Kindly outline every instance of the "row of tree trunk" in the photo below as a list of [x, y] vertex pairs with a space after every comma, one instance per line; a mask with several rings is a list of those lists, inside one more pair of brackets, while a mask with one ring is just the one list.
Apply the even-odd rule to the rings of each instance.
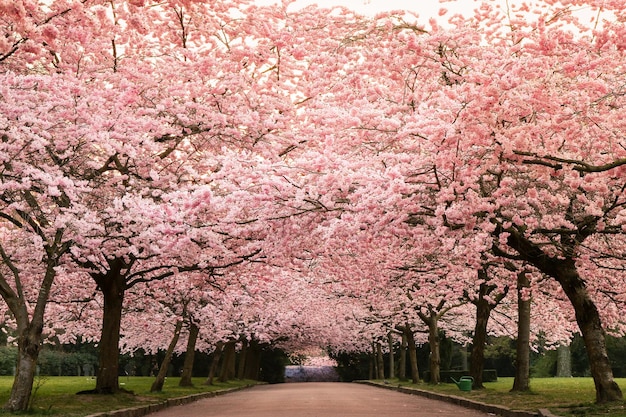
[[[220, 341], [216, 345], [208, 371], [208, 375], [204, 383], [208, 385], [213, 385], [216, 378], [220, 383], [235, 379], [247, 379], [256, 380], [259, 376], [262, 346], [256, 341], [248, 341], [244, 339], [239, 340], [230, 340], [226, 342]], [[199, 330], [195, 324], [191, 323], [189, 330], [189, 336], [179, 386], [192, 386], [192, 373], [195, 354], [195, 347]], [[183, 325], [183, 321], [177, 321], [174, 334], [161, 364], [157, 375], [151, 387], [152, 392], [161, 392]], [[237, 352], [237, 344], [241, 344], [241, 350]]]
[[[469, 374], [474, 378], [473, 389], [483, 389], [484, 354], [487, 338], [488, 322], [492, 311], [507, 294], [508, 288], [495, 294], [497, 287], [489, 284], [484, 270], [477, 300], [471, 301], [476, 307], [475, 326], [470, 361]], [[531, 300], [523, 297], [523, 290], [531, 285], [525, 271], [521, 271], [518, 275], [518, 334], [516, 350], [516, 373], [512, 391], [528, 391], [530, 387], [530, 322]], [[417, 350], [413, 328], [406, 322], [405, 325], [396, 327], [395, 331], [390, 331], [387, 336], [387, 340], [389, 352], [388, 359], [389, 378], [395, 378], [394, 333], [399, 333], [402, 339], [399, 353], [398, 376], [399, 380], [407, 380], [406, 372], [407, 354], [409, 358], [412, 383], [420, 382], [417, 358]], [[440, 374], [440, 339], [438, 323], [439, 314], [433, 311], [431, 315], [423, 315], [422, 320], [428, 325], [430, 354], [429, 358], [430, 384], [437, 384], [441, 381]], [[382, 342], [378, 341], [373, 344], [372, 374], [378, 379], [385, 379]], [[492, 303], [487, 301], [487, 296], [496, 302]]]
[[[523, 296], [524, 289], [530, 287], [530, 282], [525, 271], [520, 271], [517, 276], [518, 322], [516, 348], [515, 377], [512, 391], [530, 391], [530, 335], [531, 299]], [[506, 290], [496, 295], [492, 294], [496, 287], [488, 286], [486, 279], [479, 292], [479, 297], [473, 302], [476, 306], [476, 322], [470, 361], [469, 373], [474, 379], [473, 389], [483, 388], [484, 353], [487, 336], [487, 326], [491, 312], [506, 295]], [[411, 373], [410, 378], [414, 384], [420, 382], [417, 358], [417, 349], [413, 331], [408, 323], [388, 333], [387, 339], [389, 355], [388, 360], [389, 378], [393, 379], [397, 368], [397, 376], [402, 382], [409, 379], [406, 374], [408, 357]], [[430, 358], [429, 362], [431, 378], [429, 382], [435, 384], [440, 382], [440, 354], [439, 331], [435, 325], [429, 331]], [[373, 344], [370, 378], [385, 379], [385, 366], [383, 355], [382, 342], [378, 341]], [[558, 348], [557, 376], [571, 376], [571, 357], [568, 345], [564, 345]], [[401, 336], [401, 342], [398, 354], [398, 365], [396, 368], [394, 352], [396, 346], [393, 334]], [[489, 294], [497, 304], [489, 303], [484, 298]]]

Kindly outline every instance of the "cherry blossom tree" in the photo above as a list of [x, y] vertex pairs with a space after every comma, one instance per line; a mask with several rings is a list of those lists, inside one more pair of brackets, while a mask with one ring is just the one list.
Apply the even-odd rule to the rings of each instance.
[[[574, 35], [564, 27], [546, 25], [549, 15], [542, 15], [538, 21], [515, 21], [516, 29], [513, 42], [498, 38], [493, 38], [493, 51], [480, 45], [483, 40], [470, 44], [469, 37], [481, 35], [480, 25], [469, 29], [469, 22], [459, 25], [456, 31], [463, 41], [445, 41], [431, 47], [441, 66], [444, 96], [438, 97], [444, 105], [449, 130], [429, 131], [429, 141], [438, 143], [434, 165], [441, 188], [438, 212], [444, 228], [453, 229], [459, 226], [478, 225], [480, 229], [491, 231], [496, 240], [494, 246], [498, 255], [527, 261], [559, 282], [573, 305], [590, 356], [598, 403], [621, 398], [621, 393], [614, 381], [606, 353], [601, 315], [578, 268], [590, 254], [584, 242], [592, 236], [621, 233], [620, 215], [623, 203], [620, 196], [622, 185], [615, 173], [621, 169], [622, 149], [611, 145], [619, 135], [621, 121], [614, 120], [615, 102], [622, 98], [617, 75], [611, 62], [619, 61], [624, 49], [610, 41], [619, 33], [610, 25], [598, 36]], [[488, 68], [475, 58], [494, 52], [502, 59], [492, 56]], [[576, 68], [570, 67], [564, 55], [580, 57]], [[595, 72], [603, 63], [607, 64], [607, 71]], [[592, 281], [601, 282], [602, 276], [594, 276]], [[596, 119], [603, 123], [588, 123]], [[491, 12], [485, 7], [484, 16]]]
[[[91, 167], [87, 157], [89, 145], [84, 143], [82, 137], [87, 132], [78, 120], [82, 86], [73, 84], [71, 80], [60, 75], [49, 78], [37, 75], [18, 75], [8, 72], [2, 76], [2, 114], [1, 118], [3, 167], [2, 182], [2, 243], [0, 253], [2, 260], [2, 295], [15, 321], [18, 333], [19, 360], [11, 397], [5, 407], [11, 411], [25, 410], [28, 406], [37, 358], [41, 346], [45, 312], [53, 283], [75, 238], [80, 231], [80, 225], [73, 220], [88, 215], [89, 211], [80, 200], [81, 195], [91, 189], [91, 184], [84, 174], [90, 172]], [[31, 311], [29, 305], [35, 306]]]

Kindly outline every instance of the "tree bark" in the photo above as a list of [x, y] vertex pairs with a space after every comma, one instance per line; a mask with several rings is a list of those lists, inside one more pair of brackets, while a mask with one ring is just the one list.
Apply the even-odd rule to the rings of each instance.
[[248, 343], [246, 339], [242, 339], [242, 348], [239, 354], [239, 360], [237, 372], [237, 378], [241, 380], [246, 378], [245, 377], [245, 368], [246, 364], [247, 354]]
[[416, 384], [420, 382], [418, 365], [417, 358], [417, 349], [414, 335], [410, 326], [407, 322], [404, 327], [404, 333], [407, 339], [407, 344], [411, 371], [411, 375], [412, 383]]
[[103, 294], [104, 302], [101, 338], [99, 344], [99, 364], [95, 392], [99, 394], [113, 394], [119, 391], [119, 344], [123, 302], [126, 289], [125, 277], [121, 274], [122, 260], [111, 260], [110, 264], [111, 268], [106, 274], [93, 274], [92, 276], [98, 285]]
[[378, 379], [379, 373], [379, 365], [377, 355], [376, 344], [377, 343], [373, 342], [372, 343], [371, 349], [372, 347], [371, 356], [371, 361], [373, 365], [373, 371], [374, 375], [373, 378], [369, 378], [372, 379]]
[[525, 289], [530, 288], [530, 281], [526, 275], [526, 271], [523, 271], [518, 274], [517, 281], [518, 320], [517, 330], [516, 355], [516, 370], [513, 387], [511, 391], [525, 392], [530, 390], [530, 335], [531, 313], [531, 298], [524, 299], [523, 293]]
[[223, 342], [219, 341], [216, 345], [210, 367], [208, 376], [204, 384], [207, 385], [213, 385], [213, 380], [218, 367], [219, 362], [222, 352], [224, 344]]
[[395, 377], [395, 368], [394, 347], [393, 334], [391, 330], [388, 334], [389, 357], [389, 379], [394, 379]]
[[382, 346], [380, 342], [376, 342], [376, 355], [378, 367], [377, 379], [384, 380], [385, 378], [384, 366], [384, 362], [382, 350]]
[[571, 354], [570, 346], [566, 344], [561, 344], [557, 349], [557, 364], [556, 377], [572, 377]]
[[162, 390], [169, 366], [174, 353], [174, 350], [178, 342], [182, 328], [183, 322], [182, 320], [178, 320], [176, 324], [173, 336], [160, 367], [159, 371], [151, 387], [150, 392], [161, 392]]
[[192, 321], [190, 321], [189, 333], [186, 350], [182, 373], [181, 374], [181, 378], [179, 382], [179, 386], [184, 387], [188, 387], [193, 386], [192, 380], [193, 368], [195, 356], [195, 348], [199, 332], [199, 327]]
[[235, 366], [236, 350], [235, 341], [230, 340], [226, 343], [223, 350], [223, 358], [221, 371], [219, 377], [219, 381], [223, 383], [229, 380], [232, 380], [235, 376]]
[[260, 364], [261, 348], [257, 340], [250, 340], [246, 353], [245, 375], [245, 379], [258, 380], [259, 376]]
[[0, 273], [0, 293], [16, 321], [18, 337], [18, 354], [15, 375], [9, 399], [4, 406], [5, 410], [12, 412], [25, 411], [29, 409], [32, 394], [32, 390], [38, 357], [41, 349], [45, 310], [49, 299], [50, 291], [56, 275], [56, 268], [59, 258], [67, 249], [66, 245], [59, 245], [62, 233], [58, 231], [55, 243], [51, 245], [46, 245], [46, 270], [39, 288], [35, 305], [30, 316], [27, 301], [21, 291], [21, 285], [20, 271], [0, 245], [0, 251], [2, 262], [11, 270], [18, 292], [14, 291], [4, 275]]
[[582, 334], [589, 359], [590, 367], [596, 390], [596, 403], [603, 403], [622, 400], [623, 396], [620, 388], [614, 380], [606, 346], [606, 335], [602, 325], [598, 309], [588, 292], [584, 281], [579, 275], [573, 260], [567, 259], [560, 261], [562, 265], [557, 275], [557, 279], [568, 297], [574, 308], [577, 322]]
[[[478, 278], [481, 283], [479, 288], [478, 299], [471, 302], [476, 306], [476, 316], [474, 334], [472, 345], [472, 350], [470, 356], [470, 374], [473, 378], [473, 389], [483, 389], [484, 352], [487, 339], [487, 333], [488, 323], [491, 312], [504, 298], [508, 292], [508, 286], [502, 292], [495, 295], [491, 294], [499, 287], [488, 282], [489, 279], [486, 268], [478, 270]], [[494, 304], [488, 301], [486, 297], [491, 295]]]
[[429, 337], [428, 337], [430, 348], [429, 365], [430, 375], [430, 379], [429, 383], [434, 384], [440, 384], [440, 365], [441, 361], [440, 354], [440, 343], [438, 323], [438, 319], [436, 315], [431, 315], [428, 319]]
[[484, 351], [487, 338], [487, 327], [489, 318], [492, 309], [488, 301], [483, 298], [484, 295], [483, 288], [486, 284], [481, 284], [480, 297], [474, 303], [476, 307], [476, 316], [474, 334], [472, 344], [472, 348], [470, 356], [470, 375], [474, 378], [473, 389], [479, 389], [484, 388], [482, 378], [484, 366]]
[[407, 338], [405, 332], [402, 332], [401, 337], [401, 345], [400, 349], [399, 362], [398, 377], [400, 381], [407, 381], [406, 374], [406, 365], [407, 347], [408, 341], [407, 343]]
[[507, 245], [514, 249], [527, 261], [549, 276], [557, 280], [570, 301], [575, 311], [576, 319], [586, 347], [596, 391], [596, 403], [604, 403], [614, 401], [621, 401], [623, 397], [621, 390], [614, 380], [606, 347], [606, 338], [597, 307], [588, 292], [584, 281], [580, 276], [577, 270], [573, 253], [576, 242], [569, 241], [564, 238], [565, 257], [552, 257], [545, 254], [539, 247], [528, 240], [520, 233], [514, 230], [506, 230], [510, 233], [507, 238]]
[[16, 371], [10, 397], [4, 408], [9, 411], [27, 411], [29, 408], [38, 356], [41, 348], [41, 337], [31, 330], [29, 326], [20, 336], [18, 342], [18, 350]]

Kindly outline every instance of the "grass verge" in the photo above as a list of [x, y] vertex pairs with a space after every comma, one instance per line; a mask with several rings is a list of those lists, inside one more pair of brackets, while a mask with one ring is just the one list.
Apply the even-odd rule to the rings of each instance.
[[[78, 392], [95, 388], [95, 379], [88, 377], [36, 377], [33, 387], [33, 396], [31, 402], [31, 410], [24, 414], [41, 416], [45, 415], [69, 417], [83, 417], [95, 413], [109, 411], [162, 402], [167, 399], [180, 397], [207, 392], [238, 388], [258, 383], [250, 380], [229, 381], [225, 383], [216, 382], [213, 386], [202, 385], [206, 378], [193, 378], [193, 387], [178, 387], [179, 378], [167, 378], [161, 393], [150, 393], [150, 388], [155, 377], [120, 377], [120, 387], [127, 391], [112, 395], [99, 395], [85, 394], [77, 395]], [[13, 381], [13, 376], [0, 376], [0, 406], [8, 400]], [[0, 415], [14, 415], [0, 409]]]
[[[536, 411], [540, 409], [547, 409], [556, 415], [568, 417], [626, 417], [626, 405], [624, 401], [602, 405], [595, 404], [595, 390], [593, 380], [589, 378], [535, 378], [531, 380], [530, 392], [510, 392], [514, 379], [500, 377], [497, 382], [484, 383], [485, 390], [475, 390], [468, 392], [460, 391], [455, 384], [447, 383], [432, 385], [426, 383], [414, 384], [397, 380], [387, 380], [388, 385], [421, 389], [449, 395], [464, 397], [479, 402], [507, 407], [512, 410]], [[622, 391], [626, 393], [626, 378], [615, 379]]]

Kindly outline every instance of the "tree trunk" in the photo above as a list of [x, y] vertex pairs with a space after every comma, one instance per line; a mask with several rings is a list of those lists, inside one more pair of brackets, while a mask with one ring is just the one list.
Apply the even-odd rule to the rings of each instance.
[[398, 377], [400, 381], [407, 381], [406, 374], [406, 367], [407, 345], [407, 338], [405, 332], [402, 332], [401, 339], [401, 345], [400, 349], [399, 362]]
[[390, 331], [388, 334], [389, 356], [389, 379], [394, 379], [395, 377], [395, 367], [394, 348], [393, 333]]
[[[508, 246], [516, 250], [527, 261], [549, 276], [553, 277], [558, 281], [574, 308], [577, 322], [585, 343], [596, 391], [596, 403], [603, 403], [613, 401], [621, 401], [623, 397], [621, 390], [614, 380], [612, 371], [607, 353], [605, 335], [597, 307], [588, 292], [584, 281], [578, 273], [573, 255], [560, 258], [548, 256], [537, 246], [525, 238], [521, 233], [514, 231], [509, 231], [507, 242]], [[565, 240], [564, 245], [568, 253], [575, 253], [572, 247], [576, 242]]]
[[162, 390], [167, 373], [169, 367], [174, 353], [175, 348], [178, 342], [182, 328], [183, 322], [182, 320], [178, 320], [176, 324], [173, 336], [160, 367], [159, 371], [151, 387], [150, 392], [161, 392]]
[[440, 384], [440, 365], [441, 361], [440, 354], [440, 342], [438, 324], [438, 319], [436, 315], [431, 315], [428, 320], [429, 336], [428, 338], [430, 347], [429, 368], [430, 366], [430, 384]]
[[219, 341], [216, 345], [210, 367], [209, 374], [204, 384], [207, 385], [213, 385], [213, 380], [218, 367], [219, 362], [222, 352], [224, 344], [223, 342]]
[[582, 334], [589, 359], [590, 367], [596, 390], [596, 403], [603, 403], [622, 400], [623, 396], [620, 388], [614, 380], [606, 346], [606, 337], [597, 307], [588, 292], [584, 281], [579, 275], [575, 265], [575, 261], [570, 259], [560, 260], [561, 266], [558, 270], [557, 279], [572, 304], [574, 308], [577, 322]]
[[242, 348], [239, 355], [239, 360], [237, 372], [237, 379], [241, 379], [239, 380], [245, 379], [245, 368], [246, 364], [247, 354], [248, 343], [246, 339], [242, 339]]
[[412, 330], [408, 322], [404, 327], [404, 333], [407, 339], [407, 344], [411, 371], [411, 375], [412, 383], [416, 384], [420, 382], [418, 365], [417, 356], [417, 349], [414, 335]]
[[377, 356], [376, 343], [372, 341], [372, 346], [371, 359], [373, 366], [374, 375], [372, 379], [378, 379], [379, 373], [379, 365]]
[[261, 364], [261, 346], [259, 346], [259, 342], [255, 340], [251, 340], [246, 351], [246, 366], [245, 379], [251, 379], [255, 381], [259, 379], [259, 371]]
[[192, 380], [193, 368], [195, 356], [195, 348], [199, 332], [199, 327], [192, 321], [190, 321], [189, 335], [188, 338], [185, 356], [181, 378], [179, 382], [179, 386], [184, 387], [188, 387], [193, 386]]
[[518, 273], [517, 283], [518, 317], [516, 351], [516, 372], [513, 387], [511, 391], [518, 391], [522, 392], [530, 390], [530, 342], [531, 298], [524, 299], [523, 290], [530, 287], [530, 281], [527, 276], [525, 271]]
[[111, 261], [111, 269], [105, 274], [97, 274], [91, 275], [94, 279], [103, 293], [104, 303], [102, 327], [101, 336], [99, 344], [99, 364], [96, 382], [95, 392], [99, 394], [113, 394], [119, 391], [119, 344], [123, 302], [126, 288], [125, 277], [120, 273], [123, 262], [119, 261]]
[[219, 377], [219, 381], [223, 383], [229, 380], [232, 380], [235, 376], [235, 366], [236, 350], [235, 341], [228, 341], [225, 345], [223, 350], [224, 356], [223, 358], [221, 371]]
[[489, 303], [484, 297], [485, 293], [483, 289], [486, 285], [482, 283], [479, 298], [474, 303], [476, 307], [476, 316], [474, 334], [472, 344], [472, 348], [470, 356], [470, 375], [474, 378], [473, 388], [478, 389], [484, 388], [482, 378], [484, 366], [484, 351], [487, 338], [487, 327], [490, 314], [492, 309]]
[[382, 346], [380, 342], [376, 342], [376, 355], [378, 367], [377, 379], [385, 380], [384, 366], [384, 362], [382, 350]]
[[[46, 270], [39, 288], [35, 304], [30, 317], [27, 301], [21, 292], [15, 292], [6, 280], [4, 275], [0, 273], [0, 294], [6, 303], [16, 321], [18, 337], [18, 354], [15, 375], [9, 399], [4, 406], [5, 410], [12, 412], [25, 411], [29, 410], [38, 357], [41, 349], [45, 310], [49, 299], [50, 291], [56, 275], [57, 260], [65, 251], [67, 247], [60, 247], [55, 244], [51, 246], [46, 245]], [[2, 254], [2, 262], [12, 271], [16, 286], [21, 287], [20, 270], [4, 252], [4, 250], [0, 245], [0, 250]], [[61, 236], [59, 232], [58, 236], [59, 240]]]
[[483, 371], [485, 364], [485, 345], [487, 342], [487, 324], [489, 321], [489, 317], [491, 314], [491, 308], [488, 301], [481, 297], [474, 303], [476, 306], [476, 322], [474, 326], [474, 336], [472, 340], [472, 351], [470, 355], [470, 374], [474, 380], [473, 388], [476, 389], [484, 388], [483, 381]]
[[18, 350], [16, 371], [10, 397], [4, 408], [9, 411], [27, 411], [29, 408], [38, 356], [41, 348], [41, 336], [38, 337], [29, 327], [23, 332], [18, 341]]
[[556, 377], [572, 377], [571, 357], [571, 353], [570, 346], [566, 344], [561, 344], [557, 349], [557, 364]]

